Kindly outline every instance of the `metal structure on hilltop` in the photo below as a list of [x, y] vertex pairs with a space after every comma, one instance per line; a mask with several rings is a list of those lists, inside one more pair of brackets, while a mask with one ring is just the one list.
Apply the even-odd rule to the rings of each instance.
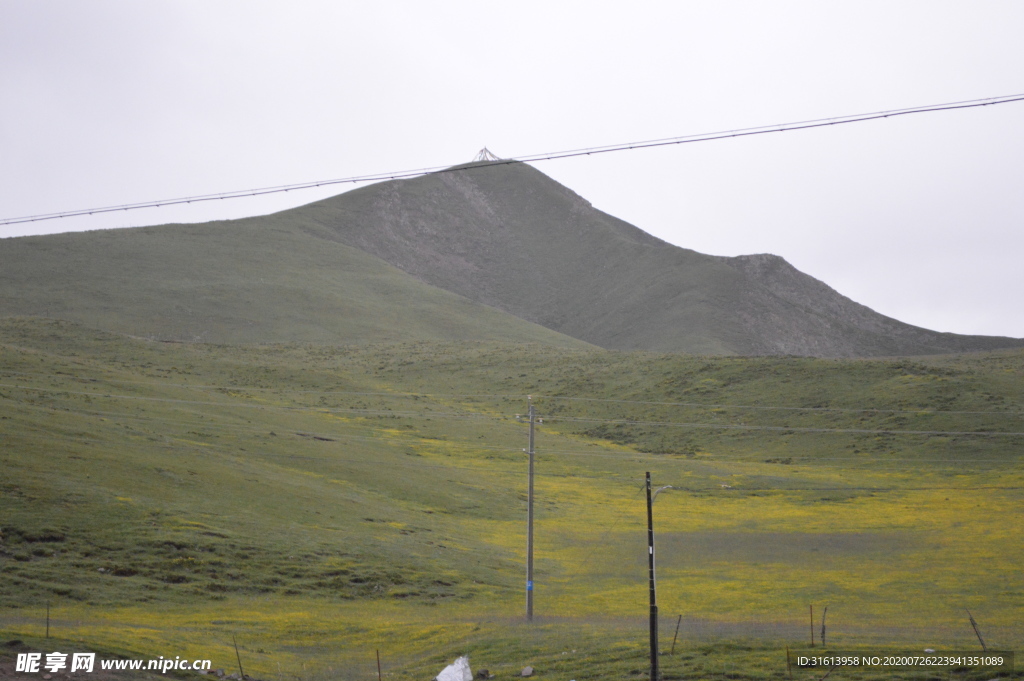
[[473, 162], [479, 162], [500, 161], [501, 159], [494, 154], [486, 147], [484, 147], [479, 151], [473, 159]]

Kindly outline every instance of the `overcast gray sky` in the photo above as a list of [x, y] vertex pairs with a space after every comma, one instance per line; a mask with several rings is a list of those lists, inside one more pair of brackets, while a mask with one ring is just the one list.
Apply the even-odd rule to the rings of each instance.
[[[1015, 1], [697, 2], [417, 2], [0, 0], [0, 218], [465, 162], [485, 145], [502, 157], [1019, 93], [1024, 93], [1024, 3]], [[855, 300], [898, 319], [937, 330], [1023, 337], [1024, 247], [1024, 102], [820, 129], [538, 163], [536, 167], [590, 200], [595, 206], [677, 245], [712, 254], [776, 253]], [[340, 192], [336, 189], [0, 227], [2, 236], [217, 219], [267, 213]]]

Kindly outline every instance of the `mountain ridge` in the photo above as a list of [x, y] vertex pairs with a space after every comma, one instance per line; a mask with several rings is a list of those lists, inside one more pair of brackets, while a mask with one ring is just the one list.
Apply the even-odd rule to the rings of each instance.
[[527, 164], [503, 161], [470, 163], [415, 178], [378, 183], [270, 215], [194, 225], [174, 225], [9, 239], [0, 242], [0, 315], [54, 316], [120, 332], [166, 339], [233, 343], [294, 341], [341, 344], [399, 340], [500, 339], [567, 346], [594, 345], [608, 349], [709, 354], [857, 357], [950, 353], [1024, 346], [1022, 339], [939, 333], [905, 324], [856, 303], [774, 255], [714, 256], [672, 245], [592, 206], [590, 202]]
[[675, 246], [594, 208], [588, 201], [526, 164], [502, 162], [468, 164], [418, 178], [374, 185], [295, 209], [326, 238], [342, 241], [373, 254], [424, 281], [596, 345], [612, 349], [752, 355], [783, 354], [848, 357], [955, 352], [1024, 346], [1020, 339], [939, 333], [902, 323], [859, 305], [775, 255], [712, 256]]

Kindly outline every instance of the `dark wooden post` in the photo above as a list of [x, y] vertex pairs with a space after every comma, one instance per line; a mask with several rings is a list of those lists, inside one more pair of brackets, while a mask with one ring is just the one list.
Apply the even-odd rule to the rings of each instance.
[[655, 562], [651, 478], [650, 472], [646, 472], [647, 514], [648, 524], [649, 574], [650, 618], [650, 645], [651, 667], [651, 681], [659, 681], [658, 656], [658, 611], [656, 599]]

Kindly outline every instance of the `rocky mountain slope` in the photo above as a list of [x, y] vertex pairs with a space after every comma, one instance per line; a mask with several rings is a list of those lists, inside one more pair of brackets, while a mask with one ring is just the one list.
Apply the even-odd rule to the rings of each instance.
[[362, 249], [431, 284], [604, 348], [721, 354], [788, 354], [838, 357], [957, 352], [1024, 345], [1016, 339], [938, 333], [899, 322], [856, 303], [773, 255], [715, 257], [671, 245], [592, 207], [586, 200], [524, 163], [473, 164], [419, 178], [374, 185], [294, 210], [310, 233]]

